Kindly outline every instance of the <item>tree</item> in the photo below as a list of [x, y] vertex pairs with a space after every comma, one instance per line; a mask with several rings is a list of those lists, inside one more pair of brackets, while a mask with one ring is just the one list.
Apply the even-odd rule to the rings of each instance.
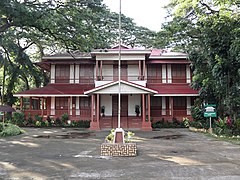
[[[20, 0], [2, 0], [0, 3], [0, 59], [2, 91], [4, 96], [4, 102], [10, 105], [16, 102], [12, 95], [16, 92], [34, 87], [40, 87], [48, 82], [47, 75], [32, 63], [40, 59], [45, 53], [62, 52], [69, 52], [77, 50], [87, 52], [93, 49], [104, 48], [108, 48], [114, 45], [118, 42], [118, 14], [111, 12], [102, 2], [102, 0], [38, 0], [30, 0], [26, 1]], [[146, 41], [144, 36], [154, 37], [155, 33], [146, 28], [136, 26], [132, 19], [122, 15], [122, 31], [123, 43], [130, 45], [136, 45], [151, 47], [152, 41]], [[30, 49], [35, 48], [36, 52], [32, 57]]]
[[164, 31], [170, 34], [171, 46], [176, 49], [179, 49], [189, 53], [189, 59], [191, 60], [193, 69], [193, 80], [192, 87], [196, 89], [200, 89], [200, 96], [208, 103], [218, 103], [219, 112], [222, 116], [224, 112], [231, 113], [235, 118], [239, 114], [240, 100], [239, 102], [240, 72], [239, 51], [240, 45], [239, 41], [240, 29], [239, 19], [240, 15], [238, 10], [240, 5], [234, 0], [225, 1], [221, 0], [205, 1], [201, 0], [193, 1], [173, 0], [167, 8], [177, 7], [171, 14], [173, 18], [170, 22], [166, 23], [164, 27]]

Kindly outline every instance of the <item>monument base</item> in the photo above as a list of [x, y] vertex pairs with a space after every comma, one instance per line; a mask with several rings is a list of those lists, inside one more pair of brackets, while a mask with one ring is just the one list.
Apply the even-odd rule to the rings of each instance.
[[101, 146], [101, 156], [115, 156], [128, 157], [137, 156], [137, 147], [136, 143], [103, 143]]

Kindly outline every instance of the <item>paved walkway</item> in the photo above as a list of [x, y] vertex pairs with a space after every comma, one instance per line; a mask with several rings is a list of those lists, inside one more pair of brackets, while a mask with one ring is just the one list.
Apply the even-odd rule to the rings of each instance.
[[158, 131], [148, 132], [135, 131], [138, 150], [138, 157], [100, 157], [100, 146], [109, 131], [93, 132], [89, 132], [78, 129], [42, 129], [29, 128], [25, 129], [27, 133], [19, 136], [0, 139], [0, 179], [8, 180], [11, 179], [17, 180], [18, 179], [47, 179], [51, 180], [86, 179], [185, 179], [227, 179], [240, 179], [240, 146], [231, 144], [227, 142], [219, 141], [201, 134], [188, 131], [188, 129], [162, 129]]

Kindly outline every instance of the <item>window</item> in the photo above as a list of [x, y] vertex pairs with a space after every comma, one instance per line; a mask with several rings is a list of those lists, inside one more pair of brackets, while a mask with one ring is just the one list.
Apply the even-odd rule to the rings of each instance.
[[85, 108], [90, 108], [91, 107], [90, 98], [86, 97], [81, 97], [80, 100], [80, 109]]
[[175, 83], [186, 83], [186, 65], [182, 64], [175, 64], [171, 66], [172, 70], [172, 82]]
[[55, 103], [56, 109], [68, 109], [68, 98], [66, 97], [56, 97]]
[[148, 82], [153, 82], [151, 83], [157, 82], [155, 83], [163, 81], [162, 80], [162, 65], [160, 64], [155, 64], [153, 65], [148, 65], [147, 73], [148, 77]]
[[160, 97], [151, 97], [151, 116], [155, 116], [156, 117], [161, 115], [162, 105], [162, 98]]
[[182, 110], [186, 109], [186, 97], [174, 97], [173, 102], [173, 106], [175, 110]]
[[79, 75], [80, 83], [93, 83], [94, 81], [94, 69], [93, 65], [80, 65], [79, 70]]
[[56, 71], [55, 75], [56, 83], [67, 83], [69, 82], [70, 70], [70, 66], [68, 65], [56, 65]]

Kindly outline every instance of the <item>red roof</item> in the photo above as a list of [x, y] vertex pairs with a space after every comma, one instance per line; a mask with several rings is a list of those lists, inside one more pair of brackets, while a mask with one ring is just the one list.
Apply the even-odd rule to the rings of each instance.
[[39, 96], [44, 95], [84, 95], [84, 91], [86, 91], [90, 89], [94, 88], [94, 85], [90, 85], [86, 84], [82, 85], [78, 84], [48, 84], [47, 86], [40, 88], [38, 88], [21, 92], [17, 93], [16, 92], [16, 96], [23, 95], [35, 95]]
[[157, 92], [158, 90], [158, 94], [164, 95], [168, 95], [169, 93], [169, 95], [173, 94], [176, 95], [187, 94], [196, 95], [196, 96], [198, 95], [198, 91], [191, 88], [189, 84], [185, 83], [187, 84], [178, 84], [172, 83], [170, 84], [152, 84], [151, 86], [151, 84], [146, 87], [156, 90]]

